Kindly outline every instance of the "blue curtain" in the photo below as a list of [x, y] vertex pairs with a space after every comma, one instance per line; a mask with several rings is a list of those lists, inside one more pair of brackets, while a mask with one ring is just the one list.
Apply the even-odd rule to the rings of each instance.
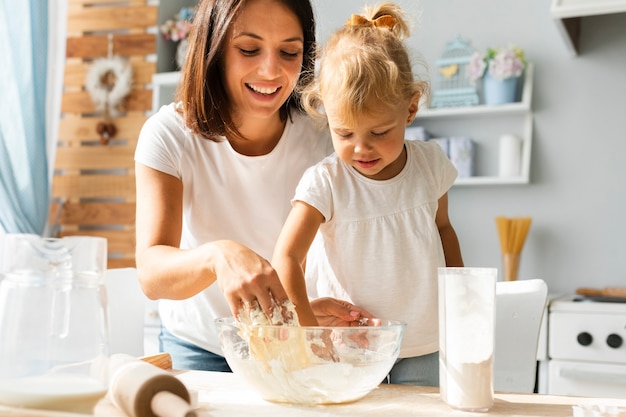
[[49, 202], [48, 162], [46, 152], [46, 74], [47, 68], [48, 0], [0, 0], [0, 232], [43, 234], [47, 222]]

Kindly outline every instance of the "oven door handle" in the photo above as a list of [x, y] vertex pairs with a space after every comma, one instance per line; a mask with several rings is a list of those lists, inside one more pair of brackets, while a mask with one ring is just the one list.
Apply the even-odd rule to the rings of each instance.
[[560, 369], [559, 374], [560, 376], [565, 378], [598, 382], [626, 383], [626, 374], [620, 373], [601, 372], [593, 371], [588, 371], [573, 369]]

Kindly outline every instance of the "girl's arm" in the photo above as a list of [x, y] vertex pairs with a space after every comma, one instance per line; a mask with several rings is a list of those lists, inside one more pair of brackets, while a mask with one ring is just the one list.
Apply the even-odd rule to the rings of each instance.
[[438, 208], [435, 221], [439, 231], [445, 257], [446, 266], [451, 267], [460, 267], [464, 266], [459, 242], [455, 231], [450, 221], [448, 214], [448, 196], [446, 192], [438, 201]]
[[314, 326], [318, 324], [317, 320], [308, 299], [304, 274], [304, 266], [307, 253], [320, 225], [324, 220], [322, 214], [315, 208], [301, 201], [295, 201], [280, 234], [273, 254], [272, 263], [290, 299], [294, 303], [302, 326]]

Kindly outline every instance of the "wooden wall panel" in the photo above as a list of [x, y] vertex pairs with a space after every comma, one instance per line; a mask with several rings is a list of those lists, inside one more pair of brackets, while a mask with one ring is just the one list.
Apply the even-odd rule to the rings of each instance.
[[128, 146], [101, 146], [97, 143], [92, 146], [68, 147], [62, 147], [57, 149], [56, 162], [55, 168], [58, 170], [62, 169], [71, 170], [85, 170], [132, 169], [134, 165], [133, 156], [133, 149]]
[[68, 33], [105, 31], [110, 30], [122, 30], [131, 28], [135, 29], [140, 28], [147, 28], [156, 25], [158, 9], [158, 6], [115, 6], [113, 7], [101, 7], [69, 8], [67, 29]]
[[72, 174], [59, 174], [55, 176], [52, 186], [52, 197], [59, 201], [79, 202], [85, 200], [97, 199], [107, 202], [113, 199], [123, 199], [126, 201], [135, 201], [135, 192], [134, 175], [123, 174], [121, 175], [94, 175]]
[[[60, 120], [58, 141], [68, 146], [80, 146], [81, 143], [87, 141], [94, 142], [100, 140], [96, 130], [97, 123], [102, 120], [97, 117], [77, 117], [69, 116]], [[135, 146], [138, 133], [146, 120], [146, 116], [141, 112], [129, 113], [122, 117], [111, 118], [118, 131], [115, 138], [129, 140], [129, 146]]]
[[[87, 91], [69, 91], [63, 94], [61, 106], [61, 111], [64, 113], [92, 113], [96, 111], [93, 103]], [[152, 106], [152, 90], [142, 89], [134, 89], [125, 101], [125, 106], [128, 111], [142, 111], [147, 112], [151, 110]]]
[[[69, 225], [88, 225], [111, 224], [118, 222], [125, 225], [132, 225], [135, 221], [135, 203], [117, 203], [95, 202], [75, 203], [69, 202], [64, 205], [63, 210], [58, 212], [59, 217], [58, 219], [61, 223]], [[60, 204], [56, 203], [51, 206], [51, 214], [55, 216], [60, 208]]]
[[[82, 58], [95, 58], [107, 56], [109, 43], [108, 35], [81, 36], [69, 36], [66, 43], [66, 57], [69, 58], [77, 57]], [[148, 55], [154, 53], [156, 46], [156, 40], [154, 34], [143, 34], [133, 34], [113, 35], [111, 40], [113, 49], [116, 55], [126, 57], [136, 55]]]
[[[77, 61], [72, 60], [67, 62], [65, 67], [64, 82], [65, 87], [73, 89], [77, 87], [82, 88], [84, 84], [85, 78], [90, 67], [90, 62]], [[141, 86], [152, 83], [152, 76], [155, 71], [155, 62], [138, 61], [131, 58], [131, 65], [133, 69], [133, 83], [137, 86]]]
[[[135, 204], [134, 151], [140, 130], [152, 110], [151, 79], [156, 70], [156, 30], [158, 6], [148, 4], [149, 0], [68, 0], [66, 59], [63, 96], [62, 100], [50, 213], [50, 223], [58, 236], [78, 235], [99, 236], [107, 238], [109, 255], [108, 268], [134, 266], [135, 234]], [[85, 88], [85, 78], [95, 59], [108, 57], [111, 49], [112, 55], [126, 58], [132, 66], [133, 80], [130, 95], [125, 99], [122, 113], [106, 120], [114, 124], [117, 132], [106, 145], [102, 143], [96, 129], [99, 123], [104, 122], [104, 114], [96, 108]]]

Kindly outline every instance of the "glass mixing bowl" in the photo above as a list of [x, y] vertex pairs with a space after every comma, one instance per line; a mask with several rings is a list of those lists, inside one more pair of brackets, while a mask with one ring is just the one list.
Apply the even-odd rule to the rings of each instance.
[[352, 327], [249, 326], [238, 322], [233, 318], [220, 318], [215, 321], [223, 354], [234, 373], [243, 377], [266, 401], [309, 405], [343, 403], [355, 401], [363, 397], [383, 382], [398, 356], [406, 324], [398, 321], [379, 319], [362, 320], [362, 326]]

